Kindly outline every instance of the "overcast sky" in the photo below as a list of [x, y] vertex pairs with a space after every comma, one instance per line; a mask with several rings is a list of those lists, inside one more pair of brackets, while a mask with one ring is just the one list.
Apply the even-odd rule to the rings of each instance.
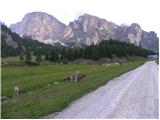
[[40, 11], [48, 13], [52, 15], [62, 22], [68, 25], [69, 22], [74, 20], [78, 18], [78, 16], [83, 14], [86, 13], [100, 17], [113, 22], [119, 25], [123, 23], [124, 24], [139, 23], [142, 28], [143, 29], [147, 31], [155, 31], [158, 35], [160, 38], [160, 0], [0, 0], [0, 20], [9, 26], [10, 24], [15, 23], [21, 20], [26, 13], [36, 11]]

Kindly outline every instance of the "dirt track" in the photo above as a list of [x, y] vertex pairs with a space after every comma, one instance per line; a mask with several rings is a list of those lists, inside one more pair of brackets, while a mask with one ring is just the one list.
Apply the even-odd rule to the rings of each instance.
[[105, 85], [74, 102], [68, 107], [61, 112], [47, 116], [47, 118], [136, 118], [149, 118], [158, 118], [159, 114], [159, 107], [158, 109], [159, 104], [158, 89], [159, 89], [158, 70], [158, 65], [153, 61], [146, 63], [138, 68], [134, 70], [124, 74], [112, 80]]

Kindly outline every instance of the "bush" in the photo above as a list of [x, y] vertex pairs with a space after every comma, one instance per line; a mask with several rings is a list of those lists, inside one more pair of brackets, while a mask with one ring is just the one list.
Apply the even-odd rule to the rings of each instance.
[[63, 59], [62, 58], [61, 63], [66, 64], [68, 64], [68, 60], [67, 59]]
[[26, 64], [29, 65], [34, 66], [39, 65], [39, 63], [35, 61], [26, 61]]

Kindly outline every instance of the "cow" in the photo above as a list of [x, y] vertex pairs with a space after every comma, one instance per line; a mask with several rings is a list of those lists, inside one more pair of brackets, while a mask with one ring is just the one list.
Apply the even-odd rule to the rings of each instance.
[[17, 86], [15, 86], [14, 89], [14, 97], [18, 97], [20, 95], [20, 91], [21, 91], [19, 87]]
[[76, 72], [76, 74], [74, 78], [75, 82], [77, 82], [78, 80], [78, 82], [82, 79], [86, 77], [86, 75], [82, 73], [78, 72]]
[[73, 73], [68, 75], [66, 76], [68, 77], [64, 78], [65, 81], [68, 80], [72, 82], [74, 78], [75, 74]]
[[75, 83], [78, 82], [85, 77], [86, 77], [86, 75], [82, 73], [81, 74], [78, 70], [76, 73], [73, 73], [67, 76], [64, 80], [68, 80], [72, 82], [73, 80]]

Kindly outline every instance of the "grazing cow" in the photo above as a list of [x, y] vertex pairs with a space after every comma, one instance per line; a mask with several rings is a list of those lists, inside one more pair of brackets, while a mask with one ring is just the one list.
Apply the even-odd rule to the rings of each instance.
[[20, 88], [17, 86], [15, 86], [14, 89], [14, 96], [17, 97], [20, 95]]
[[77, 70], [75, 77], [75, 82], [77, 82], [78, 80], [78, 82], [85, 77], [86, 77], [86, 75], [82, 73], [81, 73], [78, 71]]
[[81, 74], [78, 70], [76, 73], [73, 73], [67, 76], [64, 80], [70, 80], [71, 82], [74, 81], [75, 83], [78, 82], [85, 77], [86, 77], [86, 75], [82, 73]]
[[78, 81], [80, 81], [82, 79], [86, 77], [86, 75], [82, 73], [79, 75], [78, 76]]
[[68, 80], [72, 81], [74, 78], [74, 74], [70, 74], [65, 78], [64, 79], [64, 80]]

